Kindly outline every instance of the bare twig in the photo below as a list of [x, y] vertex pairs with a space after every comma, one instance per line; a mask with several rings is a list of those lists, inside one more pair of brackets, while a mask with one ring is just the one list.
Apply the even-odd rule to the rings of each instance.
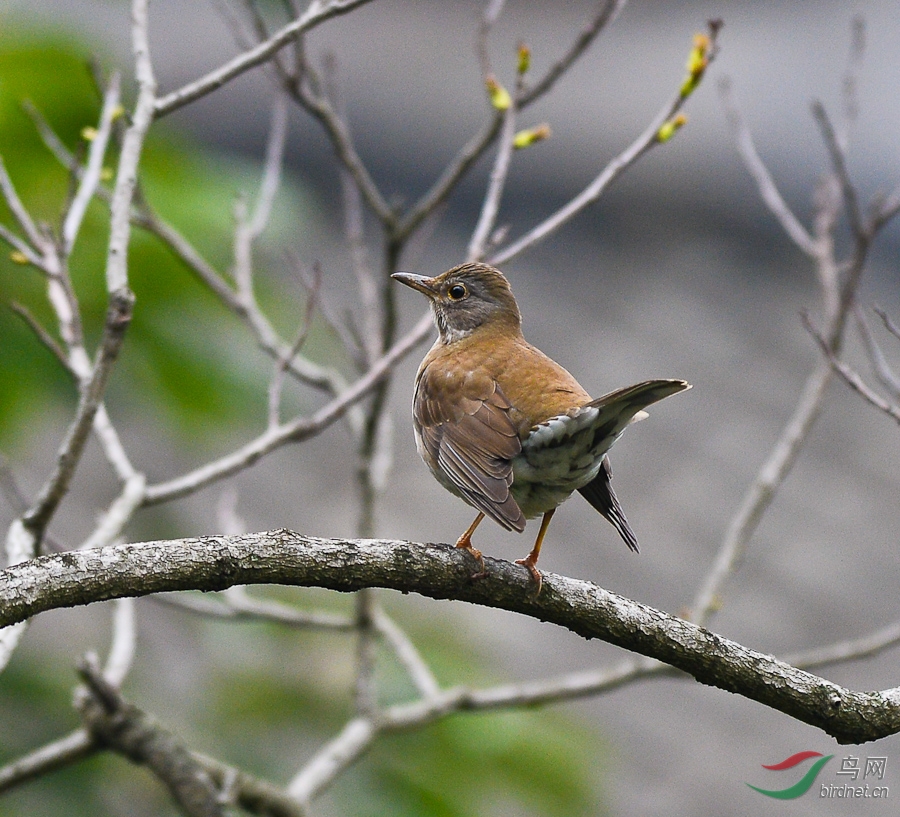
[[377, 730], [373, 721], [364, 717], [358, 717], [349, 721], [338, 736], [321, 749], [317, 754], [287, 786], [288, 795], [307, 805], [326, 788], [341, 772], [355, 761], [372, 743], [377, 736]]
[[70, 374], [74, 374], [67, 354], [53, 337], [38, 321], [26, 307], [16, 302], [11, 302], [9, 305], [11, 310], [26, 323], [38, 339], [54, 356], [66, 371]]
[[719, 592], [728, 576], [734, 571], [765, 512], [775, 497], [780, 486], [793, 467], [810, 431], [821, 411], [824, 394], [831, 376], [831, 367], [826, 361], [820, 361], [808, 377], [792, 415], [743, 498], [739, 507], [730, 521], [721, 545], [709, 571], [693, 601], [690, 620], [702, 625], [719, 606]]
[[86, 683], [88, 693], [78, 703], [87, 728], [99, 743], [138, 764], [146, 766], [166, 786], [186, 817], [224, 817], [226, 811], [219, 799], [216, 787], [208, 773], [174, 735], [161, 727], [135, 706], [125, 702], [117, 690], [103, 675], [94, 662], [87, 658], [79, 665], [79, 674]]
[[900, 340], [900, 327], [893, 323], [889, 315], [883, 310], [875, 306], [874, 310], [881, 319], [886, 329], [898, 340]]
[[[432, 186], [401, 218], [394, 231], [394, 238], [399, 241], [405, 240], [415, 232], [424, 220], [440, 206], [463, 177], [494, 140], [500, 131], [503, 113], [491, 107], [490, 118], [466, 144], [455, 158], [444, 170]], [[520, 111], [545, 95], [587, 49], [599, 33], [612, 23], [628, 0], [600, 0], [597, 10], [567, 53], [531, 88], [525, 90], [517, 101]]]
[[505, 6], [505, 0], [485, 0], [484, 9], [481, 16], [478, 33], [476, 40], [476, 51], [481, 67], [482, 78], [486, 81], [494, 75], [491, 65], [488, 44], [489, 35]]
[[270, 600], [254, 598], [240, 588], [230, 588], [218, 602], [207, 596], [185, 594], [154, 596], [153, 600], [173, 607], [177, 607], [199, 615], [241, 621], [264, 620], [300, 629], [316, 628], [350, 632], [355, 629], [355, 621], [352, 617], [319, 611], [306, 611], [297, 609], [290, 605]]
[[60, 739], [52, 742], [12, 762], [0, 769], [0, 793], [53, 771], [62, 768], [94, 754], [99, 748], [88, 730], [81, 728]]
[[120, 688], [131, 669], [135, 653], [136, 643], [135, 601], [131, 598], [120, 598], [113, 603], [113, 638], [103, 671], [104, 678], [116, 689]]
[[813, 336], [832, 369], [839, 374], [846, 384], [872, 405], [900, 424], [900, 406], [891, 403], [868, 387], [859, 375], [848, 364], [837, 358], [828, 342], [813, 326], [810, 321], [808, 315], [803, 314], [802, 318], [807, 331]]
[[851, 22], [851, 34], [850, 47], [847, 66], [842, 81], [842, 122], [837, 135], [841, 150], [846, 154], [849, 149], [850, 130], [858, 119], [859, 104], [858, 99], [858, 76], [865, 52], [866, 39], [865, 20], [861, 14], [855, 14]]
[[32, 220], [20, 198], [0, 156], [0, 190], [10, 210], [33, 248], [40, 248], [43, 244], [43, 236]]
[[297, 333], [288, 351], [275, 362], [268, 392], [268, 420], [269, 428], [277, 427], [280, 422], [280, 406], [285, 374], [289, 367], [292, 360], [298, 355], [304, 344], [311, 328], [314, 313], [318, 305], [319, 294], [321, 285], [321, 270], [316, 266], [314, 273], [314, 280], [308, 289], [305, 308]]
[[850, 178], [846, 162], [846, 154], [824, 106], [820, 101], [816, 100], [812, 105], [813, 116], [818, 125], [830, 157], [834, 172], [840, 184], [847, 214], [852, 232], [857, 240], [866, 233], [867, 229], [864, 224], [856, 190]]
[[131, 115], [131, 123], [125, 133], [120, 154], [110, 209], [110, 234], [106, 273], [108, 293], [127, 290], [127, 252], [130, 236], [130, 223], [131, 211], [137, 179], [137, 170], [145, 136], [153, 119], [156, 85], [149, 49], [148, 32], [148, 0], [133, 0], [132, 11], [132, 48], [135, 60], [135, 72], [138, 85], [138, 95], [135, 107]]
[[80, 178], [77, 190], [63, 221], [61, 237], [62, 241], [61, 251], [64, 257], [68, 257], [71, 253], [89, 203], [93, 198], [100, 183], [107, 146], [112, 129], [113, 120], [119, 112], [119, 100], [120, 78], [118, 73], [114, 73], [105, 94], [98, 127], [91, 139], [87, 162], [82, 173], [76, 175]]
[[312, 67], [306, 60], [305, 52], [300, 52], [304, 61], [300, 75], [293, 80], [289, 78], [284, 84], [288, 92], [312, 115], [321, 123], [332, 145], [339, 165], [352, 176], [360, 192], [373, 212], [384, 226], [393, 230], [397, 221], [397, 215], [382, 194], [357, 151], [346, 120], [340, 115], [324, 91], [324, 83], [319, 80]]
[[[660, 111], [647, 128], [633, 143], [611, 160], [595, 179], [581, 192], [550, 216], [512, 244], [492, 256], [491, 264], [501, 265], [537, 244], [599, 198], [610, 184], [654, 146], [661, 143], [660, 132], [664, 125], [674, 122], [676, 116], [689, 97], [683, 86]], [[717, 52], [716, 37], [721, 23], [713, 20], [709, 27], [709, 46], [704, 67], [715, 58]]]
[[490, 176], [490, 180], [478, 221], [470, 241], [467, 254], [467, 261], [480, 261], [484, 256], [489, 238], [494, 229], [501, 199], [508, 174], [513, 150], [516, 122], [516, 105], [514, 97], [503, 115], [503, 120], [497, 154]]
[[402, 628], [397, 625], [379, 605], [374, 611], [374, 623], [379, 633], [391, 648], [400, 664], [406, 671], [416, 688], [420, 696], [427, 699], [437, 695], [440, 691], [440, 686], [431, 669], [411, 640]]
[[838, 663], [870, 657], [900, 643], [900, 621], [855, 639], [850, 639], [788, 655], [783, 660], [799, 668], [812, 669]]
[[587, 49], [601, 32], [611, 25], [627, 3], [627, 0], [599, 0], [596, 10], [568, 51], [548, 69], [544, 76], [530, 89], [525, 92], [520, 101], [520, 107], [524, 107], [547, 93], [561, 77], [565, 75], [573, 64]]
[[316, 26], [332, 17], [347, 13], [371, 0], [312, 0], [305, 14], [283, 27], [264, 42], [241, 54], [226, 64], [178, 90], [158, 99], [155, 104], [155, 116], [160, 117], [215, 90], [246, 71], [265, 62], [280, 49]]
[[252, 283], [252, 252], [253, 244], [266, 228], [280, 183], [284, 151], [287, 137], [287, 108], [283, 98], [280, 94], [273, 105], [269, 137], [267, 144], [263, 175], [253, 212], [249, 219], [242, 211], [238, 218], [234, 241], [236, 296], [245, 309], [257, 308]]
[[737, 105], [734, 100], [731, 81], [727, 77], [721, 79], [719, 83], [720, 94], [741, 158], [756, 183], [761, 199], [780, 223], [784, 231], [801, 250], [813, 259], [820, 255], [820, 248], [816, 241], [801, 223], [782, 197], [768, 169], [761, 159], [757, 151], [750, 132]]
[[90, 379], [83, 388], [77, 411], [59, 451], [56, 469], [44, 485], [35, 503], [23, 517], [23, 525], [29, 532], [37, 546], [49, 521], [66, 492], [79, 460], [102, 398], [108, 380], [122, 344], [134, 304], [134, 296], [126, 289], [112, 293], [100, 350]]
[[339, 396], [310, 417], [300, 417], [274, 429], [269, 429], [252, 441], [234, 452], [180, 477], [147, 488], [144, 505], [152, 505], [190, 494], [202, 487], [239, 471], [282, 445], [307, 439], [337, 420], [392, 371], [396, 364], [429, 335], [433, 327], [430, 314], [426, 314], [414, 328], [391, 348], [372, 368]]
[[378, 709], [377, 683], [375, 678], [376, 666], [376, 630], [374, 625], [375, 611], [378, 605], [372, 589], [364, 588], [355, 594], [355, 625], [357, 633], [356, 654], [356, 671], [354, 687], [354, 697], [355, 711], [357, 715], [372, 718], [376, 716]]
[[[892, 370], [866, 321], [861, 308], [857, 304], [854, 308], [854, 315], [856, 319], [856, 324], [878, 381], [890, 392], [893, 399], [900, 401], [900, 378]], [[885, 324], [886, 328], [890, 331], [892, 325], [886, 313], [876, 307], [875, 311]]]

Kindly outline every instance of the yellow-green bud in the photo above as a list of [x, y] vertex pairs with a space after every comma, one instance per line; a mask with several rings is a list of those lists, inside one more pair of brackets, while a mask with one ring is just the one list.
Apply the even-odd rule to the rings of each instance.
[[517, 70], [520, 75], [524, 75], [530, 69], [530, 58], [531, 54], [530, 49], [525, 43], [520, 43], [518, 47], [518, 63]]
[[711, 45], [711, 39], [706, 34], [697, 34], [694, 38], [694, 43], [686, 64], [688, 74], [684, 81], [680, 91], [681, 97], [687, 97], [696, 89], [702, 78], [709, 61], [708, 56]]
[[686, 114], [680, 113], [663, 124], [656, 133], [656, 138], [659, 143], [664, 143], [670, 140], [678, 130], [686, 124], [687, 118]]
[[511, 97], [508, 91], [501, 85], [497, 81], [493, 76], [489, 76], [486, 81], [486, 85], [492, 106], [497, 110], [504, 111], [508, 109], [512, 103]]
[[551, 136], [551, 130], [548, 124], [544, 123], [543, 124], [527, 129], [518, 132], [513, 139], [513, 146], [517, 149], [523, 149], [528, 147]]
[[9, 256], [11, 261], [17, 264], [22, 265], [26, 265], [30, 263], [28, 257], [22, 252], [18, 250], [13, 250]]
[[83, 140], [90, 142], [94, 140], [97, 137], [98, 133], [97, 129], [91, 126], [86, 126], [82, 128], [80, 134]]

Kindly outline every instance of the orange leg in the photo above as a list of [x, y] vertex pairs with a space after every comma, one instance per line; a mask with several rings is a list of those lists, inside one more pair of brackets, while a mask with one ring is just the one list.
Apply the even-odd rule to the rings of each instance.
[[484, 512], [479, 512], [472, 524], [469, 527], [458, 539], [455, 546], [469, 552], [478, 563], [479, 571], [471, 578], [479, 578], [485, 575], [485, 567], [482, 553], [471, 544], [471, 537], [485, 516]]
[[528, 570], [536, 583], [536, 589], [535, 596], [540, 593], [542, 585], [542, 577], [540, 572], [536, 566], [544, 537], [555, 512], [555, 508], [544, 514], [542, 520], [539, 532], [536, 539], [534, 546], [528, 556], [523, 559], [516, 560], [516, 563], [525, 566]]

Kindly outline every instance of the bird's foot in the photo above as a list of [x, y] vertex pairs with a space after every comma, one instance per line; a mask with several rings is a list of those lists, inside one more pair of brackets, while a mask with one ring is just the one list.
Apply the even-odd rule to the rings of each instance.
[[478, 571], [471, 576], [471, 580], [480, 579], [487, 575], [484, 561], [482, 553], [472, 545], [470, 539], [464, 535], [457, 540], [455, 547], [466, 551], [474, 558], [478, 565]]
[[530, 553], [529, 556], [523, 559], [516, 560], [515, 563], [523, 566], [527, 568], [535, 584], [534, 595], [535, 597], [540, 594], [542, 587], [542, 575], [536, 566], [536, 560], [532, 559]]

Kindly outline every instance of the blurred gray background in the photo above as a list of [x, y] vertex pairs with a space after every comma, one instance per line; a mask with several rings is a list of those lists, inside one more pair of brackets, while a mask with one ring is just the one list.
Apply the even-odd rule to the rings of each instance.
[[[515, 236], [576, 193], [647, 124], [680, 81], [691, 38], [712, 17], [724, 18], [720, 55], [687, 109], [689, 123], [670, 144], [651, 153], [595, 206], [506, 269], [520, 302], [527, 338], [565, 365], [594, 395], [648, 377], [685, 377], [695, 389], [653, 408], [650, 419], [629, 431], [613, 452], [616, 489], [643, 546], [639, 557], [628, 552], [608, 525], [577, 496], [558, 513], [544, 546], [542, 569], [578, 577], [675, 614], [691, 601], [738, 503], [788, 417], [817, 353], [797, 315], [819, 305], [812, 268], [763, 207], [729, 135], [715, 85], [727, 74], [762, 155], [792, 206], [808, 224], [813, 190], [827, 159], [808, 107], [818, 97], [837, 116], [853, 13], [866, 18], [868, 46], [859, 81], [860, 116], [852, 136], [851, 170], [864, 199], [900, 184], [900, 8], [896, 2], [632, 2], [548, 98], [522, 115], [522, 126], [548, 120], [554, 137], [516, 158], [501, 217]], [[900, 430], [836, 382], [808, 446], [757, 533], [739, 572], [727, 584], [712, 628], [757, 650], [779, 654], [857, 636], [898, 619], [900, 502], [897, 497]], [[895, 813], [900, 792], [900, 739], [845, 749], [820, 732], [740, 697], [680, 679], [641, 683], [565, 707], [603, 734], [613, 753], [607, 773], [611, 813], [628, 817], [650, 814], [744, 815], [776, 808], [791, 815]], [[409, 200], [425, 189], [483, 118], [484, 104], [473, 47], [478, 3], [381, 0], [324, 26], [310, 39], [313, 51], [336, 51], [353, 132], [384, 190]], [[311, 443], [278, 452], [236, 480], [240, 511], [251, 530], [285, 526], [322, 536], [352, 535], [355, 514], [343, 455], [350, 455], [343, 435], [334, 429]], [[618, 662], [623, 652], [514, 615], [405, 598], [389, 604], [398, 616], [445, 617], [497, 659], [496, 676], [521, 680]], [[471, 520], [470, 510], [431, 479], [415, 452], [408, 416], [417, 353], [402, 366], [394, 385], [395, 466], [377, 518], [381, 536], [451, 542]], [[814, 794], [775, 806], [743, 785], [789, 786], [760, 768], [806, 748], [841, 757], [887, 755], [888, 801], [824, 801]], [[152, 45], [161, 92], [174, 89], [236, 53], [228, 30], [211, 4], [160, 0], [153, 5]], [[221, 150], [258, 160], [263, 154], [271, 93], [258, 70], [172, 117], [165, 123]], [[308, 187], [322, 217], [297, 230], [297, 252], [333, 271], [347, 263], [337, 239], [337, 179], [318, 125], [293, 113], [288, 174]], [[510, 2], [491, 43], [495, 65], [507, 64], [518, 39], [531, 44], [537, 70], [563, 49], [587, 16], [591, 3]], [[128, 65], [127, 13], [119, 3], [51, 0], [37, 4], [6, 0], [3, 10], [101, 43]], [[486, 166], [450, 201], [444, 222], [405, 267], [434, 275], [461, 260], [480, 205]], [[861, 292], [864, 304], [878, 303], [900, 320], [897, 224], [878, 240]], [[900, 685], [896, 649], [874, 659], [826, 669], [824, 676], [859, 691]], [[182, 504], [180, 536], [213, 531], [219, 485]], [[144, 430], [140, 446], [157, 479], [186, 469], [192, 460]], [[476, 542], [489, 555], [512, 559], [526, 554], [534, 531], [518, 537], [485, 523]], [[400, 294], [404, 327], [422, 313], [420, 298]], [[56, 443], [50, 434], [32, 451], [37, 475]], [[96, 507], [99, 498], [82, 488], [72, 507]], [[820, 780], [841, 784], [833, 764]]]

